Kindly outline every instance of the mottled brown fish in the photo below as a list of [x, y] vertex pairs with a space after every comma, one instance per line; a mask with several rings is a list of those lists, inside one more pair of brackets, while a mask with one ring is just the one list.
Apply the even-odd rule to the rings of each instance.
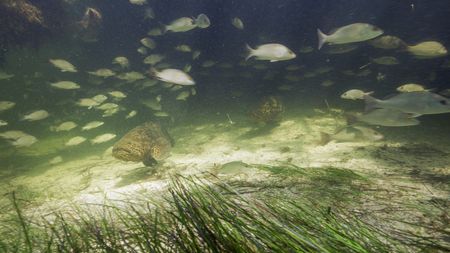
[[270, 96], [262, 98], [257, 106], [254, 110], [250, 112], [250, 117], [255, 121], [261, 123], [268, 124], [266, 123], [276, 122], [279, 120], [281, 115], [284, 110], [284, 107], [282, 102], [281, 99], [275, 96]]
[[166, 131], [157, 123], [151, 122], [147, 122], [136, 127], [130, 131], [124, 136], [114, 145], [112, 153], [115, 158], [125, 161], [142, 162], [147, 166], [151, 166], [168, 157], [172, 146], [172, 142], [170, 137]]

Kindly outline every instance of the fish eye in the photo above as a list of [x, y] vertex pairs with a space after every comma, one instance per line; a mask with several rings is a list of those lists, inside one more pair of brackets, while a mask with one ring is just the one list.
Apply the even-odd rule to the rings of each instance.
[[438, 102], [440, 102], [440, 104], [445, 105], [449, 104], [447, 102], [447, 100], [442, 100]]

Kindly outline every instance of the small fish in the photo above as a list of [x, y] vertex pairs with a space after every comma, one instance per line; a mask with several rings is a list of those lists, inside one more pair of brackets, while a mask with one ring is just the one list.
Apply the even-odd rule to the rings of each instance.
[[145, 58], [144, 59], [144, 64], [147, 64], [154, 65], [162, 61], [165, 57], [165, 56], [157, 54], [152, 54], [150, 55]]
[[372, 63], [373, 62], [377, 64], [384, 65], [396, 65], [400, 63], [397, 59], [397, 58], [390, 56], [384, 56], [380, 57], [372, 59]]
[[370, 128], [365, 127], [361, 126], [357, 126], [353, 125], [354, 126], [347, 126], [337, 131], [332, 135], [324, 133], [321, 133], [321, 140], [319, 144], [324, 145], [332, 141], [341, 142], [369, 141], [377, 141], [381, 140], [385, 137], [378, 132]]
[[9, 125], [8, 124], [8, 122], [4, 120], [0, 120], [0, 127], [5, 126]]
[[114, 58], [112, 62], [113, 64], [117, 64], [123, 68], [129, 68], [130, 64], [129, 60], [125, 57], [123, 56], [119, 56], [115, 58]]
[[90, 141], [92, 145], [93, 144], [98, 144], [102, 143], [107, 142], [115, 138], [116, 136], [115, 134], [107, 133], [105, 134], [99, 135], [95, 137], [95, 138]]
[[319, 74], [324, 74], [329, 72], [333, 70], [333, 67], [329, 66], [322, 66], [324, 67], [320, 67], [315, 70], [316, 73]]
[[22, 137], [28, 135], [22, 131], [16, 130], [11, 130], [9, 131], [5, 131], [7, 132], [0, 133], [0, 137], [1, 137], [8, 140], [16, 140]]
[[16, 147], [29, 147], [38, 141], [39, 140], [35, 137], [27, 134], [27, 135], [22, 136], [19, 138], [13, 141], [11, 141], [11, 144]]
[[176, 100], [179, 100], [186, 101], [189, 96], [190, 96], [190, 92], [188, 91], [183, 91], [177, 95]]
[[345, 92], [341, 95], [341, 98], [345, 99], [356, 100], [363, 100], [364, 98], [364, 96], [373, 94], [373, 92], [365, 92], [361, 90], [357, 89], [352, 89]]
[[394, 96], [388, 99], [384, 100], [380, 100], [367, 95], [364, 98], [366, 102], [366, 110], [370, 110], [374, 108], [382, 108], [387, 109], [398, 110], [405, 113], [409, 113], [417, 116], [427, 114], [433, 114], [450, 113], [450, 100], [444, 97], [434, 93], [425, 91], [420, 92], [413, 92], [401, 93]]
[[0, 80], [7, 80], [13, 77], [15, 76], [13, 74], [9, 74], [2, 71], [0, 71]]
[[183, 69], [184, 72], [189, 73], [191, 71], [192, 65], [188, 64], [186, 64]]
[[110, 117], [117, 113], [118, 111], [119, 113], [119, 108], [117, 107], [118, 108], [113, 108], [105, 110], [104, 111], [102, 115], [102, 117]]
[[356, 76], [360, 77], [364, 77], [369, 75], [373, 72], [369, 69], [365, 69], [361, 71], [356, 74]]
[[49, 164], [53, 165], [63, 162], [63, 158], [61, 156], [57, 156], [53, 158], [48, 161]]
[[162, 30], [159, 28], [154, 28], [150, 30], [149, 31], [147, 34], [147, 35], [152, 36], [160, 36], [164, 34]]
[[158, 82], [158, 80], [148, 79], [144, 81], [139, 84], [142, 85], [143, 88], [151, 87], [155, 86]]
[[175, 91], [179, 90], [183, 88], [183, 86], [179, 85], [173, 85], [170, 89], [170, 91]]
[[123, 80], [130, 82], [133, 82], [139, 80], [145, 79], [145, 76], [141, 73], [134, 71], [130, 71], [132, 72], [128, 72], [120, 74], [116, 76], [118, 79]]
[[50, 59], [49, 62], [57, 68], [61, 70], [61, 72], [77, 72], [77, 71], [76, 67], [69, 62], [65, 60], [61, 59]]
[[99, 69], [95, 71], [87, 72], [90, 74], [96, 76], [105, 78], [113, 76], [116, 74], [115, 72], [109, 69], [105, 68], [100, 68], [102, 69]]
[[151, 7], [147, 7], [144, 12], [144, 20], [150, 19], [154, 19], [155, 18], [155, 14], [152, 8]]
[[101, 105], [95, 108], [100, 110], [104, 110], [103, 111], [114, 109], [119, 107], [119, 105], [114, 103], [105, 103]]
[[310, 46], [302, 46], [299, 51], [299, 52], [304, 54], [313, 52], [314, 50], [314, 48]]
[[189, 17], [183, 17], [173, 21], [168, 25], [165, 26], [165, 31], [176, 32], [184, 32], [189, 31], [197, 27], [196, 23], [195, 25], [195, 20]]
[[45, 110], [38, 110], [24, 116], [21, 120], [30, 121], [37, 121], [45, 119], [49, 116], [49, 113]]
[[194, 51], [192, 55], [192, 59], [194, 60], [198, 59], [201, 53], [199, 50], [195, 50], [197, 51]]
[[98, 102], [91, 98], [82, 98], [78, 100], [79, 101], [75, 104], [81, 107], [88, 107], [88, 109], [90, 109], [101, 104], [101, 103]]
[[414, 92], [427, 91], [423, 85], [411, 83], [409, 84], [405, 84], [398, 87], [397, 88], [396, 90], [400, 92]]
[[333, 85], [334, 85], [334, 81], [330, 80], [324, 80], [320, 85], [323, 87], [329, 87]]
[[117, 99], [122, 99], [127, 97], [126, 94], [122, 93], [124, 92], [118, 91], [110, 91], [112, 92], [108, 92], [108, 94]]
[[101, 126], [105, 123], [101, 121], [93, 121], [91, 122], [90, 122], [83, 126], [82, 129], [84, 131], [90, 130]]
[[70, 90], [79, 89], [80, 87], [81, 86], [76, 83], [71, 81], [60, 81], [58, 82], [49, 84], [54, 88], [66, 90]]
[[195, 85], [195, 81], [189, 75], [182, 71], [177, 69], [166, 69], [159, 71], [152, 69], [151, 72], [158, 80], [165, 82], [181, 85]]
[[284, 85], [279, 86], [276, 88], [280, 91], [289, 91], [293, 89], [294, 87], [292, 85], [288, 85], [284, 84]]
[[370, 125], [384, 126], [389, 127], [395, 127], [412, 126], [417, 125], [421, 122], [414, 117], [414, 115], [397, 110], [389, 109], [374, 109], [361, 115], [354, 117], [354, 119], [349, 119], [349, 123], [358, 121], [366, 123]]
[[175, 50], [182, 52], [192, 52], [192, 50], [190, 46], [185, 44], [182, 44], [177, 46], [176, 45]]
[[143, 55], [149, 54], [148, 53], [148, 51], [146, 47], [139, 47], [137, 50], [137, 52]]
[[364, 23], [356, 23], [348, 25], [339, 28], [333, 33], [329, 35], [324, 34], [320, 29], [317, 29], [318, 39], [319, 39], [318, 48], [319, 50], [325, 43], [332, 44], [344, 44], [369, 40], [377, 37], [383, 34], [383, 30], [377, 27], [370, 24]]
[[77, 127], [78, 126], [75, 122], [71, 121], [66, 121], [68, 122], [64, 122], [57, 126], [53, 126], [49, 128], [51, 129], [49, 130], [57, 132], [64, 131], [69, 131]]
[[156, 48], [156, 42], [150, 38], [146, 37], [140, 40], [141, 44], [150, 49], [152, 49]]
[[155, 99], [142, 100], [141, 103], [142, 104], [147, 107], [151, 109], [151, 110], [158, 111], [162, 110], [162, 106], [159, 101], [155, 98]]
[[441, 57], [447, 56], [448, 52], [444, 45], [438, 42], [434, 41], [425, 41], [412, 46], [407, 46], [406, 50], [411, 54], [420, 59], [427, 59]]
[[147, 0], [130, 0], [128, 1], [132, 4], [141, 6], [147, 4]]
[[330, 54], [341, 54], [348, 53], [355, 50], [359, 47], [359, 45], [353, 44], [337, 44], [335, 45], [330, 45], [325, 51], [325, 53]]
[[156, 68], [161, 69], [171, 68], [173, 66], [169, 63], [160, 63], [156, 65]]
[[133, 111], [130, 111], [126, 117], [125, 118], [125, 119], [129, 119], [132, 118], [137, 115], [137, 111], [135, 110], [131, 110]]
[[204, 14], [199, 14], [195, 20], [195, 24], [198, 25], [196, 26], [203, 29], [209, 27], [211, 23], [210, 22], [209, 18]]
[[384, 35], [377, 38], [368, 42], [368, 44], [369, 44], [374, 47], [384, 49], [396, 49], [401, 48], [406, 46], [406, 44], [399, 38], [395, 36], [388, 35]]
[[252, 57], [254, 57], [258, 60], [269, 60], [270, 62], [274, 62], [288, 60], [292, 59], [296, 57], [295, 53], [285, 46], [281, 44], [271, 43], [273, 44], [266, 44], [258, 46], [256, 49], [252, 49], [249, 45], [246, 45], [248, 52], [246, 59], [247, 60]]
[[80, 144], [86, 141], [86, 138], [81, 136], [77, 136], [72, 138], [64, 144], [66, 145], [64, 146], [75, 146]]
[[233, 26], [240, 30], [243, 30], [244, 28], [244, 24], [242, 20], [240, 18], [236, 17], [234, 18], [233, 18], [231, 22]]
[[285, 78], [286, 80], [296, 82], [300, 81], [302, 79], [301, 76], [291, 75], [286, 75]]
[[92, 100], [93, 100], [100, 104], [107, 100], [108, 97], [102, 94], [99, 94], [97, 95], [93, 97], [92, 96]]
[[245, 174], [249, 172], [251, 167], [252, 166], [241, 161], [232, 161], [221, 165], [214, 168], [214, 173], [220, 175], [236, 175]]
[[166, 112], [160, 111], [158, 111], [154, 113], [154, 116], [159, 117], [169, 117], [170, 115]]
[[9, 101], [0, 101], [0, 112], [2, 112], [13, 108], [16, 104], [15, 102]]
[[210, 21], [208, 17], [204, 14], [199, 14], [197, 18], [195, 20], [192, 18], [188, 17], [184, 17], [177, 19], [173, 21], [168, 25], [165, 26], [165, 31], [178, 32], [184, 32], [189, 31], [197, 27], [202, 28], [206, 28], [210, 26]]

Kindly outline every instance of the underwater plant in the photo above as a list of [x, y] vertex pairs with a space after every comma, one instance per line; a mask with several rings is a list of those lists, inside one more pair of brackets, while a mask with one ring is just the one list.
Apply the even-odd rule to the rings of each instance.
[[350, 215], [336, 209], [324, 208], [306, 201], [284, 199], [272, 200], [253, 199], [243, 196], [229, 185], [198, 180], [175, 178], [164, 201], [151, 201], [141, 204], [131, 203], [121, 206], [104, 204], [99, 206], [91, 206], [88, 211], [79, 207], [68, 213], [56, 212], [40, 219], [28, 217], [22, 212], [16, 197], [12, 197], [17, 219], [1, 230], [0, 251], [5, 252], [387, 252], [402, 251], [398, 244], [386, 234]]

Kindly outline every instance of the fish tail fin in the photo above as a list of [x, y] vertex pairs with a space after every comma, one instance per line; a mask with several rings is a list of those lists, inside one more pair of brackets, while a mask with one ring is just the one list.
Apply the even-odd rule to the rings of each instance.
[[326, 41], [326, 38], [329, 37], [325, 34], [319, 29], [317, 29], [318, 41], [318, 50], [320, 50], [322, 46], [323, 46]]
[[407, 51], [409, 47], [409, 45], [405, 42], [402, 40], [400, 40], [400, 44], [398, 48], [397, 49], [401, 51]]
[[321, 132], [320, 135], [320, 139], [318, 144], [321, 146], [323, 146], [327, 144], [332, 140], [331, 135], [323, 132]]
[[248, 55], [247, 55], [245, 60], [247, 61], [249, 59], [253, 56], [254, 56], [254, 49], [252, 48], [247, 44], [246, 43], [246, 48]]
[[157, 70], [152, 66], [151, 66], [148, 72], [148, 73], [151, 77], [155, 77], [157, 74]]
[[158, 29], [159, 27], [163, 35], [164, 34], [168, 32], [167, 27], [164, 23], [160, 22], [158, 22]]
[[365, 109], [366, 112], [370, 111], [376, 108], [380, 108], [380, 100], [377, 99], [369, 95], [364, 95], [364, 99], [366, 104]]

